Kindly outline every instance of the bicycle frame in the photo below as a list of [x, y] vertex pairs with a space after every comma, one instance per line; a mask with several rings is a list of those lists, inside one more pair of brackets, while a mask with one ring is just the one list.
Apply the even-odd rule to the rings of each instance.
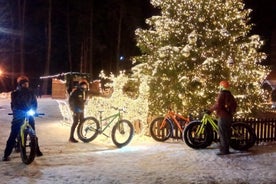
[[212, 126], [213, 130], [217, 132], [218, 130], [218, 126], [215, 122], [212, 116], [206, 113], [205, 113], [201, 121], [202, 123], [202, 125], [198, 128], [200, 129], [196, 131], [196, 133], [201, 134], [203, 133], [205, 127], [209, 122], [211, 126]]
[[[35, 134], [35, 132], [32, 127], [29, 123], [29, 116], [27, 115], [25, 115], [24, 121], [22, 125], [20, 126], [19, 137], [20, 135], [22, 145], [24, 145], [25, 138], [24, 135], [24, 131], [27, 127], [28, 128], [33, 132], [31, 133]], [[32, 116], [39, 115], [45, 115], [42, 113], [35, 113], [37, 114], [33, 114]], [[13, 113], [8, 113], [8, 115], [13, 115]]]
[[[121, 113], [125, 109], [121, 109], [113, 107], [114, 109], [119, 110], [114, 114], [104, 118], [102, 116], [103, 111], [99, 111], [100, 115], [99, 119], [96, 118], [91, 116], [92, 117], [87, 117], [78, 125], [78, 129], [77, 130], [79, 139], [83, 141], [84, 142], [89, 142], [93, 140], [100, 134], [102, 134], [106, 136], [106, 137], [110, 137], [110, 136], [104, 133], [107, 128], [110, 127], [111, 131], [110, 132], [111, 138], [114, 144], [119, 148], [120, 148], [128, 144], [131, 140], [133, 136], [134, 132], [134, 128], [132, 124], [129, 120], [123, 119], [122, 120]], [[103, 122], [107, 122], [104, 125]]]
[[189, 118], [186, 118], [181, 115], [176, 113], [170, 109], [166, 115], [165, 116], [161, 124], [160, 128], [164, 128], [165, 124], [166, 126], [166, 122], [167, 118], [169, 120], [171, 119], [176, 125], [181, 132], [183, 131], [183, 127], [182, 129], [180, 122], [176, 119], [176, 117], [183, 120], [187, 122], [191, 121], [190, 120]]
[[[103, 132], [115, 121], [113, 120], [117, 120], [117, 122], [118, 122], [121, 116], [120, 110], [118, 113], [117, 113], [104, 118], [102, 118], [102, 112], [104, 111], [99, 111], [100, 113], [100, 126], [101, 132]], [[102, 123], [105, 121], [107, 121], [108, 119], [109, 121], [104, 127], [104, 129]], [[112, 120], [109, 120], [110, 119]]]
[[[205, 128], [208, 123], [210, 123], [211, 127], [212, 127], [213, 131], [218, 132], [218, 126], [216, 122], [215, 122], [213, 117], [210, 115], [206, 113], [205, 113], [201, 121], [202, 122], [201, 126], [197, 127], [200, 129], [196, 130], [196, 134], [199, 135], [203, 134]], [[235, 129], [231, 129], [235, 132], [233, 133], [238, 133], [238, 130]]]
[[21, 126], [20, 129], [20, 136], [22, 145], [24, 145], [25, 139], [24, 135], [24, 131], [27, 127], [28, 128], [35, 134], [35, 132], [29, 123], [29, 120], [27, 118], [29, 117], [25, 117], [24, 122]]

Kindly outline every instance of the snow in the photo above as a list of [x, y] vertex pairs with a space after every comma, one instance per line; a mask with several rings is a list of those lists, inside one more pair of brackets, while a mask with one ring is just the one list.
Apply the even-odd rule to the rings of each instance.
[[[33, 163], [29, 165], [22, 164], [19, 153], [12, 153], [10, 162], [0, 162], [1, 183], [5, 184], [28, 183], [37, 183], [42, 184], [54, 183], [79, 184], [83, 183], [92, 184], [139, 184], [143, 183], [150, 184], [188, 184], [192, 183], [209, 184], [276, 184], [276, 166], [275, 162], [276, 154], [276, 143], [268, 143], [254, 146], [249, 152], [239, 152], [231, 150], [234, 154], [223, 156], [217, 156], [217, 144], [212, 144], [209, 148], [201, 150], [195, 150], [188, 147], [185, 143], [180, 140], [169, 140], [163, 143], [154, 141], [151, 137], [139, 135], [135, 135], [131, 143], [125, 147], [119, 149], [114, 146], [110, 138], [106, 138], [102, 135], [98, 136], [95, 140], [89, 143], [84, 143], [80, 142], [76, 144], [68, 142], [70, 126], [62, 123], [62, 117], [58, 108], [58, 103], [54, 100], [50, 98], [38, 98], [39, 111], [46, 114], [44, 117], [36, 119], [36, 127], [41, 149], [44, 154], [42, 157], [37, 157]], [[3, 154], [7, 138], [9, 134], [10, 124], [11, 117], [7, 115], [10, 110], [9, 103], [10, 99], [0, 99], [0, 113], [1, 111], [0, 123], [1, 127], [0, 132], [1, 153]]]

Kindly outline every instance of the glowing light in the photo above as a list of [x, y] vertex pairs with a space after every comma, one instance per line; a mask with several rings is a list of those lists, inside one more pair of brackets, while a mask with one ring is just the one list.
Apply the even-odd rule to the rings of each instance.
[[233, 94], [236, 95], [239, 101], [239, 109], [240, 113], [245, 115], [254, 114], [254, 111], [264, 109], [262, 106], [264, 98], [260, 85], [270, 71], [267, 67], [258, 64], [266, 58], [266, 54], [259, 51], [263, 44], [263, 42], [258, 35], [249, 36], [251, 31], [252, 25], [248, 24], [249, 20], [250, 9], [244, 9], [244, 4], [240, 1], [208, 1], [204, 0], [192, 1], [187, 1], [163, 0], [153, 0], [150, 2], [161, 10], [160, 16], [155, 16], [148, 18], [146, 22], [149, 26], [148, 30], [139, 29], [135, 31], [137, 38], [138, 45], [143, 52], [143, 55], [135, 58], [135, 62], [143, 63], [141, 66], [136, 65], [133, 70], [137, 76], [148, 75], [149, 93], [149, 105], [150, 113], [162, 112], [167, 105], [174, 103], [176, 108], [181, 109], [186, 113], [197, 111], [203, 108], [208, 108], [214, 101], [218, 91], [217, 86], [218, 82], [223, 79], [231, 81]]
[[120, 56], [119, 60], [122, 61], [126, 60], [125, 59], [125, 57], [124, 56]]
[[31, 110], [27, 111], [27, 115], [30, 116], [34, 116], [35, 115], [35, 111], [33, 109], [29, 109]]

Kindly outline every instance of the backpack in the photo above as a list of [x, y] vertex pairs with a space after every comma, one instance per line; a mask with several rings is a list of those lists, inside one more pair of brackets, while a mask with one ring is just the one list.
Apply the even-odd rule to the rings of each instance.
[[225, 101], [224, 108], [225, 106], [225, 111], [233, 115], [236, 111], [237, 107], [237, 103], [234, 97], [231, 93], [230, 91], [223, 91], [225, 94]]

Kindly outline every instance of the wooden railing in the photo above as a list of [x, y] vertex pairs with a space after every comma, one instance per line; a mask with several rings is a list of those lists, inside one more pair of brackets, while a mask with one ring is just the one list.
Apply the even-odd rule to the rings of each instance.
[[248, 118], [244, 118], [242, 119], [235, 119], [235, 121], [238, 121], [246, 123], [250, 125], [255, 131], [257, 138], [257, 144], [261, 142], [269, 142], [276, 141], [276, 119], [264, 119]]

